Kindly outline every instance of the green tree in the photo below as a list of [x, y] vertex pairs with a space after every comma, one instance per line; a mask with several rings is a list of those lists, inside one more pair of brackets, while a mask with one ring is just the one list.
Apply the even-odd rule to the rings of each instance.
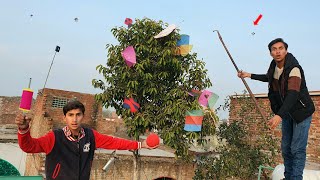
[[[215, 133], [215, 124], [217, 117], [214, 112], [207, 110], [205, 111], [203, 123], [201, 132], [188, 132], [184, 131], [185, 112], [189, 110], [202, 109], [197, 101], [197, 97], [192, 97], [186, 93], [192, 89], [202, 90], [211, 86], [210, 80], [207, 76], [207, 71], [205, 68], [205, 64], [202, 60], [198, 60], [196, 52], [185, 56], [176, 55], [175, 51], [180, 35], [177, 30], [162, 38], [157, 39], [153, 38], [169, 24], [145, 18], [140, 20], [136, 19], [135, 23], [129, 28], [123, 27], [115, 27], [111, 31], [119, 43], [115, 45], [111, 44], [107, 44], [108, 55], [106, 66], [98, 65], [97, 70], [103, 75], [104, 80], [93, 79], [92, 83], [95, 88], [99, 88], [103, 91], [96, 95], [96, 99], [101, 102], [106, 107], [110, 106], [115, 108], [117, 114], [122, 117], [127, 127], [127, 134], [137, 140], [143, 134], [148, 130], [156, 129], [166, 145], [170, 146], [176, 150], [176, 155], [185, 159], [189, 159], [189, 147], [190, 143], [197, 139], [200, 144], [205, 142], [201, 137]], [[125, 63], [120, 53], [130, 45], [134, 47], [136, 54], [137, 62], [133, 67], [129, 68]], [[141, 106], [138, 112], [132, 114], [130, 110], [122, 108], [124, 98], [133, 97]]]
[[[210, 156], [202, 156], [198, 158], [196, 171], [193, 179], [197, 180], [208, 179], [256, 179], [259, 165], [270, 166], [274, 166], [276, 155], [279, 151], [279, 148], [277, 144], [277, 140], [268, 129], [268, 128], [262, 118], [257, 118], [255, 115], [256, 110], [252, 100], [247, 95], [243, 94], [238, 96], [236, 105], [241, 107], [237, 110], [231, 106], [227, 100], [224, 105], [223, 109], [230, 109], [234, 111], [233, 113], [238, 115], [239, 119], [235, 120], [229, 124], [225, 123], [221, 124], [217, 133], [219, 140], [223, 145], [219, 147], [216, 155]], [[250, 126], [256, 126], [258, 134], [250, 130]], [[271, 117], [272, 113], [268, 116]]]

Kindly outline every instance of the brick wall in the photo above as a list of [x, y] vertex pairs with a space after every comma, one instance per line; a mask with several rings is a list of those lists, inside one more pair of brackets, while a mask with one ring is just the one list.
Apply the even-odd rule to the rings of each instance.
[[317, 95], [312, 96], [316, 109], [314, 114], [313, 115], [312, 123], [309, 132], [308, 144], [307, 153], [307, 158], [314, 162], [320, 163], [320, 93], [319, 95], [315, 96]]
[[114, 135], [118, 137], [126, 138], [127, 137], [125, 131], [126, 133], [126, 131], [123, 120], [122, 119], [114, 118], [105, 118], [101, 120], [99, 120], [97, 121], [95, 129], [99, 132], [105, 134], [110, 134]]
[[[247, 96], [244, 101], [240, 96], [234, 96], [231, 98], [229, 120], [230, 122], [237, 121], [241, 120], [245, 122], [248, 128], [247, 130], [252, 133], [252, 138], [258, 137], [260, 133], [262, 128], [266, 124], [256, 122], [264, 122], [261, 116], [257, 110], [252, 102], [251, 97]], [[316, 111], [313, 115], [312, 123], [309, 131], [309, 135], [307, 149], [307, 161], [313, 162], [320, 163], [320, 114], [320, 91], [314, 91], [310, 93], [316, 107]], [[267, 95], [257, 94], [259, 95], [255, 95], [258, 102], [263, 112], [268, 120], [273, 115], [270, 107], [269, 102]], [[277, 139], [279, 149], [280, 149], [281, 137], [281, 130], [279, 125], [275, 130], [271, 132]], [[252, 106], [252, 109], [248, 108], [249, 110], [248, 112], [244, 112], [244, 114], [238, 114], [244, 104], [249, 104], [246, 106]], [[243, 117], [247, 117], [245, 116], [249, 115], [253, 117], [254, 121], [247, 120], [243, 120], [242, 116]], [[281, 153], [277, 159], [278, 163], [282, 162]]]
[[[19, 109], [21, 97], [20, 96], [12, 97], [0, 96], [0, 125], [11, 124], [15, 124], [15, 117], [17, 113], [21, 112]], [[34, 99], [32, 103], [34, 104]], [[32, 106], [33, 108], [33, 105]], [[31, 110], [32, 112], [32, 109]]]
[[[17, 114], [23, 112], [19, 110], [19, 109], [21, 97], [20, 96], [12, 97], [0, 96], [0, 142], [5, 143], [14, 142], [12, 143], [17, 143], [17, 134], [16, 136], [17, 131], [17, 127], [15, 123], [15, 118]], [[32, 117], [32, 112], [33, 106], [31, 106], [31, 110], [32, 111], [28, 112], [28, 116]], [[34, 100], [32, 103], [34, 104]]]
[[63, 113], [62, 108], [52, 107], [53, 102], [54, 98], [71, 99], [76, 99], [83, 103], [85, 107], [85, 115], [82, 122], [85, 126], [93, 127], [97, 121], [102, 119], [102, 109], [101, 105], [96, 103], [94, 96], [95, 95], [82, 93], [52, 89], [46, 88], [42, 95], [38, 95], [36, 102], [36, 112], [37, 116], [41, 116], [51, 120], [53, 129], [60, 128], [66, 125], [63, 119]]

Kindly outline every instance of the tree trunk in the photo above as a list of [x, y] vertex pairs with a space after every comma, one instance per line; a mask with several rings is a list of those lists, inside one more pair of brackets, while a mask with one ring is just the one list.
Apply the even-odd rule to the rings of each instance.
[[140, 169], [138, 155], [138, 150], [135, 150], [133, 153], [133, 169], [134, 167], [133, 172], [134, 170], [133, 176], [133, 180], [140, 180]]

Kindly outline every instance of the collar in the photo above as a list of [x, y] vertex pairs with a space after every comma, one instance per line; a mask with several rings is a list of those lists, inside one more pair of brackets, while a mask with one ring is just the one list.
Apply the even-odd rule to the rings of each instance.
[[72, 138], [72, 134], [71, 131], [66, 125], [63, 129], [65, 135], [68, 140], [73, 141], [78, 141], [85, 136], [85, 132], [83, 128], [81, 128], [77, 139], [76, 140], [73, 136]]
[[[288, 52], [285, 57], [285, 60], [283, 69], [285, 70], [292, 67], [300, 65], [299, 64], [299, 63], [295, 57], [293, 56], [294, 55]], [[274, 59], [273, 59], [271, 63], [272, 66], [276, 66], [276, 63]]]

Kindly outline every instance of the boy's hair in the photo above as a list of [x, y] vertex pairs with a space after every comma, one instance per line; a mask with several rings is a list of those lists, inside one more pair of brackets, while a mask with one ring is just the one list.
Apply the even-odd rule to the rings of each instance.
[[277, 38], [273, 40], [268, 44], [268, 48], [271, 53], [271, 47], [275, 44], [279, 42], [282, 42], [284, 44], [286, 51], [288, 48], [288, 44], [285, 42], [284, 41], [282, 38]]
[[68, 111], [76, 109], [80, 109], [84, 115], [85, 109], [84, 105], [79, 101], [77, 100], [72, 100], [70, 101], [63, 107], [63, 111], [64, 115], [66, 115]]

